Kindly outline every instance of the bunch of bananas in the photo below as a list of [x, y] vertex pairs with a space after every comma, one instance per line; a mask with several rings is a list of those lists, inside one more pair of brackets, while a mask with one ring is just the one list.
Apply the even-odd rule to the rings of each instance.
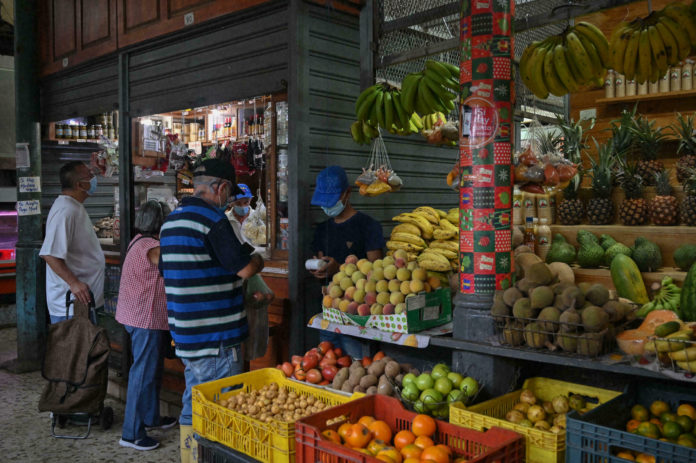
[[407, 113], [417, 112], [421, 117], [438, 112], [449, 113], [454, 109], [459, 90], [459, 68], [451, 64], [432, 60], [428, 60], [425, 64], [425, 69], [421, 72], [408, 74], [402, 81], [401, 101]]
[[369, 123], [364, 121], [356, 121], [350, 126], [351, 135], [354, 141], [359, 144], [368, 144], [375, 138], [379, 135], [378, 129], [374, 127]]
[[658, 337], [649, 341], [645, 345], [645, 350], [652, 353], [667, 354], [671, 361], [679, 367], [689, 372], [696, 373], [696, 342], [694, 338], [693, 330], [686, 325], [682, 325], [679, 330], [664, 337]]
[[449, 272], [458, 268], [459, 246], [459, 229], [455, 224], [459, 224], [459, 210], [454, 208], [447, 212], [427, 206], [421, 206], [410, 212], [400, 214], [391, 219], [400, 223], [392, 231], [390, 239], [387, 243], [388, 255], [392, 255], [397, 250], [402, 249], [407, 252], [409, 261], [418, 261], [419, 266], [427, 270], [439, 272]]
[[627, 80], [634, 80], [640, 84], [646, 81], [655, 82], [665, 75], [670, 66], [674, 66], [691, 54], [692, 47], [696, 47], [696, 25], [688, 8], [684, 4], [674, 3], [659, 11], [653, 12], [645, 18], [637, 18], [629, 22], [622, 22], [613, 33], [610, 42], [610, 62], [613, 69], [617, 72], [624, 75]]
[[356, 143], [367, 142], [378, 135], [378, 128], [382, 128], [396, 134], [407, 135], [420, 132], [423, 128], [423, 123], [420, 117], [412, 111], [406, 111], [402, 103], [402, 92], [386, 83], [378, 83], [364, 90], [357, 99], [355, 108], [358, 121], [351, 126], [351, 133]]
[[605, 74], [610, 62], [609, 44], [603, 33], [596, 26], [580, 20], [575, 26], [569, 28], [560, 35], [552, 36], [540, 41], [533, 42], [524, 51], [520, 59], [520, 71], [521, 77], [526, 86], [540, 99], [548, 98], [549, 93], [558, 96], [577, 91], [581, 85], [603, 85]]

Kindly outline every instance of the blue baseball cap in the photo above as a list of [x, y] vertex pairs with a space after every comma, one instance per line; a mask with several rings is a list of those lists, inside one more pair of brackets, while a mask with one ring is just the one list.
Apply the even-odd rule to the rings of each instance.
[[341, 195], [349, 186], [347, 176], [345, 171], [342, 167], [334, 165], [326, 168], [319, 173], [316, 180], [316, 187], [311, 202], [312, 205], [324, 207], [330, 207], [335, 205], [339, 199]]
[[245, 184], [237, 184], [237, 186], [240, 191], [234, 198], [233, 201], [246, 198], [253, 198], [253, 196], [251, 192], [249, 187]]

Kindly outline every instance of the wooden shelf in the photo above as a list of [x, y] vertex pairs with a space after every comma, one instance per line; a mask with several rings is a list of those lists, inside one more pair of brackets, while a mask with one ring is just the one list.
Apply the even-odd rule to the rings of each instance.
[[[60, 139], [48, 138], [43, 140], [43, 142], [49, 142], [56, 143], [59, 145], [69, 145], [73, 143], [86, 143], [99, 144], [101, 140], [97, 139]], [[116, 141], [118, 140], [113, 140]]]
[[611, 98], [601, 98], [596, 100], [596, 104], [604, 104], [604, 105], [625, 103], [646, 101], [650, 101], [696, 97], [696, 90], [687, 90], [685, 91], [680, 91], [641, 95], [628, 96]]
[[[605, 268], [589, 269], [577, 267], [573, 266], [573, 270], [576, 278], [576, 283], [584, 282], [597, 283], [602, 284], [609, 289], [614, 289], [613, 283], [609, 269]], [[645, 272], [641, 274], [646, 287], [648, 287], [655, 282], [659, 283], [664, 276], [670, 276], [680, 287], [686, 277], [686, 273], [674, 268], [663, 268], [658, 272]]]

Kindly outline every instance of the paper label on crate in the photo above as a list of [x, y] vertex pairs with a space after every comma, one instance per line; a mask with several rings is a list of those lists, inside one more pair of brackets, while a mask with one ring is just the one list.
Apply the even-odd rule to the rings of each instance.
[[27, 200], [25, 201], [17, 201], [17, 212], [19, 216], [40, 215], [41, 213], [40, 200]]
[[426, 306], [426, 302], [425, 293], [416, 296], [408, 298], [407, 303], [407, 310], [409, 311], [414, 310], [418, 310], [422, 309]]
[[422, 320], [424, 321], [435, 320], [439, 318], [440, 314], [440, 308], [439, 304], [434, 306], [430, 306], [424, 307], [423, 311], [422, 312]]
[[30, 162], [29, 143], [16, 143], [16, 168], [30, 168]]
[[36, 176], [30, 177], [19, 177], [19, 193], [34, 193], [41, 192], [41, 186], [40, 177]]

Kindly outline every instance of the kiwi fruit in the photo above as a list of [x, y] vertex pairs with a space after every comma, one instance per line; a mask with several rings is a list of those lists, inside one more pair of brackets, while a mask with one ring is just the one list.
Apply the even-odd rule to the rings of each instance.
[[577, 338], [577, 353], [585, 356], [594, 357], [600, 354], [602, 350], [604, 337], [606, 331], [603, 332], [585, 333]]
[[522, 292], [515, 287], [511, 287], [504, 291], [502, 296], [503, 300], [508, 306], [512, 307], [518, 299], [523, 297]]
[[563, 332], [559, 332], [556, 336], [556, 343], [563, 351], [572, 353], [576, 352], [577, 348], [577, 344], [578, 340], [577, 335]]
[[589, 290], [590, 288], [593, 284], [589, 282], [582, 282], [577, 284], [577, 286], [585, 295]]
[[558, 331], [559, 327], [559, 320], [561, 313], [557, 308], [552, 306], [549, 306], [541, 310], [537, 318], [537, 321], [543, 330], [549, 332], [554, 332]]
[[516, 284], [518, 290], [522, 292], [524, 296], [525, 295], [529, 294], [530, 291], [537, 286], [539, 286], [538, 284], [532, 283], [529, 279], [523, 278], [519, 280], [518, 280]]
[[548, 334], [544, 333], [540, 325], [536, 322], [532, 322], [525, 326], [524, 334], [524, 338], [526, 343], [529, 347], [538, 348], [543, 348], [549, 340]]
[[556, 295], [560, 295], [567, 288], [575, 287], [574, 283], [564, 282], [560, 282], [553, 285], [552, 286], [553, 290]]
[[581, 317], [575, 309], [569, 309], [560, 314], [559, 320], [560, 326], [560, 331], [565, 332], [572, 332], [577, 330], [577, 325], [581, 324]]
[[598, 332], [603, 330], [609, 325], [609, 315], [601, 307], [591, 306], [584, 309], [581, 314], [582, 323], [586, 331], [593, 332]]
[[514, 305], [512, 311], [514, 317], [517, 318], [528, 319], [535, 318], [535, 311], [531, 308], [530, 299], [524, 297], [517, 300]]
[[565, 289], [561, 294], [561, 298], [564, 308], [578, 308], [582, 307], [585, 301], [584, 293], [577, 287], [571, 287]]
[[500, 301], [494, 301], [494, 302], [491, 308], [491, 313], [495, 321], [501, 323], [505, 322], [506, 317], [510, 317], [510, 309], [504, 302]]
[[525, 271], [525, 278], [529, 280], [532, 283], [539, 285], [545, 285], [549, 284], [553, 281], [554, 277], [546, 264], [542, 262], [538, 262], [528, 267]]
[[519, 321], [509, 321], [505, 326], [502, 333], [503, 337], [503, 342], [508, 345], [514, 346], [518, 346], [524, 344], [524, 324]]
[[530, 293], [531, 309], [540, 309], [548, 306], [552, 304], [554, 300], [554, 292], [550, 287], [546, 286], [538, 286], [531, 291]]
[[609, 301], [601, 307], [608, 313], [610, 321], [612, 323], [621, 321], [625, 316], [630, 309], [628, 305], [618, 301]]
[[601, 284], [596, 283], [591, 285], [589, 289], [585, 293], [585, 299], [590, 301], [593, 304], [601, 307], [609, 301], [609, 290], [605, 286]]

